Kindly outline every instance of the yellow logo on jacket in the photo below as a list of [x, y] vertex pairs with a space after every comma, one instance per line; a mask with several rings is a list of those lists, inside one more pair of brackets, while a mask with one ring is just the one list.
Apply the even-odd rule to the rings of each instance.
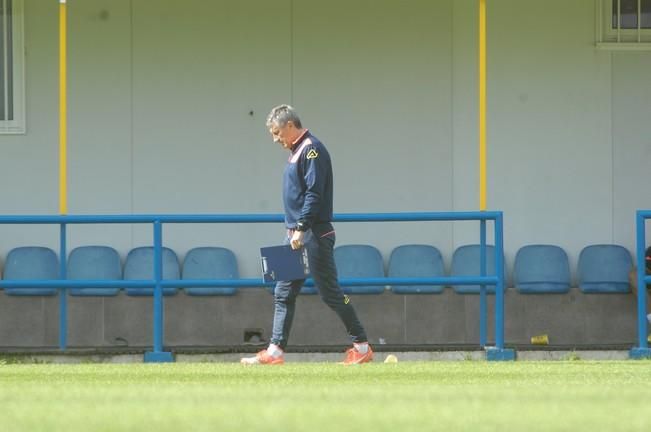
[[316, 150], [315, 149], [311, 149], [308, 153], [306, 157], [308, 158], [306, 159], [316, 159], [318, 156], [318, 154]]

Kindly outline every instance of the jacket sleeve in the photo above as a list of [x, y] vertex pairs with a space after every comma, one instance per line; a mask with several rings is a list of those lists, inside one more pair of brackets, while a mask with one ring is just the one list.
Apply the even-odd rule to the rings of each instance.
[[299, 220], [307, 224], [308, 228], [312, 226], [318, 214], [323, 201], [324, 193], [326, 186], [326, 180], [330, 169], [329, 165], [330, 163], [326, 155], [320, 155], [318, 149], [314, 146], [310, 146], [305, 149], [301, 158], [301, 162], [303, 166], [303, 176], [306, 188], [304, 204], [299, 217]]

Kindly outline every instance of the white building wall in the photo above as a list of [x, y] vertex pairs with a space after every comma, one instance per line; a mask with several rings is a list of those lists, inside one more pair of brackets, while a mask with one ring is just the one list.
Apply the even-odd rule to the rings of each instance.
[[[447, 211], [452, 210], [452, 111], [451, 26], [452, 2], [413, 1], [408, 8], [402, 1], [354, 1], [338, 0], [326, 2], [295, 2], [293, 44], [293, 102], [300, 107], [313, 130], [329, 147], [335, 162], [335, 204], [337, 212]], [[392, 248], [403, 243], [430, 243], [444, 250], [450, 250], [452, 232], [450, 223], [392, 223], [338, 224], [339, 243], [370, 243], [378, 246], [387, 258]]]
[[[68, 191], [68, 210], [70, 214], [130, 214], [133, 210], [134, 162], [132, 133], [133, 127], [131, 6], [128, 0], [100, 0], [91, 2], [73, 2], [69, 4], [68, 54], [69, 58], [68, 75], [69, 98]], [[109, 244], [120, 250], [128, 250], [132, 244], [131, 227], [126, 225], [113, 225], [91, 226], [73, 225], [68, 228], [71, 247], [90, 244]], [[55, 165], [58, 159], [57, 124], [48, 147], [56, 153], [50, 164]], [[58, 169], [49, 180], [55, 188], [53, 197], [58, 201]], [[54, 66], [58, 68], [56, 31], [48, 36], [55, 41], [54, 52]], [[58, 206], [43, 211], [54, 214], [58, 212]], [[54, 71], [54, 81], [58, 80], [58, 73]], [[58, 119], [55, 110], [52, 118]]]
[[[185, 0], [182, 4], [169, 0], [92, 0], [69, 3], [70, 108], [69, 213], [280, 213], [280, 179], [286, 154], [271, 142], [264, 127], [265, 115], [274, 104], [292, 102], [300, 111], [307, 126], [328, 145], [335, 163], [336, 212], [477, 210], [477, 17], [475, 0], [343, 1], [236, 2]], [[613, 53], [594, 49], [594, 1], [493, 0], [489, 2], [488, 77], [489, 117], [488, 206], [505, 211], [508, 265], [522, 244], [549, 243], [565, 247], [575, 265], [580, 249], [589, 243], [614, 242], [633, 248], [634, 209], [649, 206], [651, 146], [647, 129], [651, 84], [647, 78], [651, 53]], [[57, 3], [26, 0], [27, 135], [1, 137], [0, 177], [7, 186], [0, 191], [0, 214], [58, 213], [57, 122]], [[477, 241], [478, 228], [470, 224], [429, 223], [425, 224], [338, 224], [338, 243], [369, 243], [379, 246], [386, 258], [395, 245], [414, 242], [435, 244], [448, 260], [455, 246]], [[257, 246], [280, 241], [283, 227], [264, 225], [166, 227], [165, 241], [182, 255], [190, 247], [208, 244], [228, 246], [237, 253], [245, 276], [257, 275]], [[151, 242], [150, 227], [71, 227], [70, 244], [109, 243], [125, 254], [129, 248]], [[2, 227], [2, 250], [29, 243], [57, 246], [56, 228], [32, 227]]]
[[[253, 2], [220, 2], [188, 1], [179, 12], [178, 2], [162, 1], [154, 9], [143, 2], [134, 2], [133, 21], [133, 212], [140, 213], [277, 213], [282, 210], [280, 199], [281, 174], [286, 155], [271, 142], [265, 126], [266, 116], [271, 105], [289, 100], [291, 63], [289, 2]], [[278, 243], [284, 232], [282, 226], [246, 225], [224, 226], [171, 226], [164, 231], [167, 244], [181, 253], [194, 246], [217, 245], [231, 248], [237, 255], [245, 275], [252, 276], [260, 272], [257, 257], [260, 246]], [[151, 241], [151, 227], [142, 227], [135, 230], [133, 244], [141, 245]]]
[[[612, 121], [613, 151], [612, 155], [613, 173], [613, 231], [614, 241], [635, 250], [635, 234], [634, 213], [635, 209], [651, 209], [651, 190], [648, 186], [651, 182], [651, 134], [648, 129], [651, 118], [651, 83], [648, 72], [651, 68], [651, 52], [646, 52], [612, 53], [612, 110], [613, 116]], [[651, 224], [647, 221], [647, 231], [651, 230]], [[651, 238], [648, 234], [647, 245]]]
[[594, 49], [594, 22], [591, 1], [566, 1], [528, 2], [506, 1], [491, 2], [489, 39], [488, 138], [490, 144], [488, 184], [490, 206], [504, 210], [507, 225], [506, 244], [511, 259], [520, 246], [529, 243], [557, 244], [569, 252], [571, 268], [575, 266], [581, 248], [592, 243], [609, 243], [613, 242], [612, 192], [611, 80], [610, 53]]

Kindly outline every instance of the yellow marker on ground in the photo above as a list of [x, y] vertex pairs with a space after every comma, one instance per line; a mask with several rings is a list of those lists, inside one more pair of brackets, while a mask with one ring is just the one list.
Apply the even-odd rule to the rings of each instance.
[[395, 355], [391, 354], [390, 354], [385, 358], [384, 363], [397, 363], [398, 361], [397, 357]]

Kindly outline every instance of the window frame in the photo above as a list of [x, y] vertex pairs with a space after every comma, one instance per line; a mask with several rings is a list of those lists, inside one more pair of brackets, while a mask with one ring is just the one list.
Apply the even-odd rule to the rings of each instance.
[[[613, 0], [601, 0], [598, 6], [598, 26], [601, 30], [599, 37], [601, 42], [614, 43], [644, 43], [651, 42], [651, 28], [621, 28], [613, 27], [613, 14], [617, 12], [613, 10]], [[621, 17], [618, 21], [621, 23]], [[643, 0], [635, 0], [638, 1], [645, 1]]]
[[[12, 52], [11, 65], [6, 65], [12, 69], [13, 120], [7, 120], [0, 118], [0, 135], [15, 134], [24, 134], [26, 130], [25, 101], [25, 60], [24, 37], [24, 0], [11, 0], [12, 14], [10, 18], [12, 25]], [[0, 80], [0, 85], [6, 86], [5, 79]], [[0, 100], [0, 103], [5, 104], [5, 100]], [[0, 53], [4, 52], [4, 48], [1, 52]]]

